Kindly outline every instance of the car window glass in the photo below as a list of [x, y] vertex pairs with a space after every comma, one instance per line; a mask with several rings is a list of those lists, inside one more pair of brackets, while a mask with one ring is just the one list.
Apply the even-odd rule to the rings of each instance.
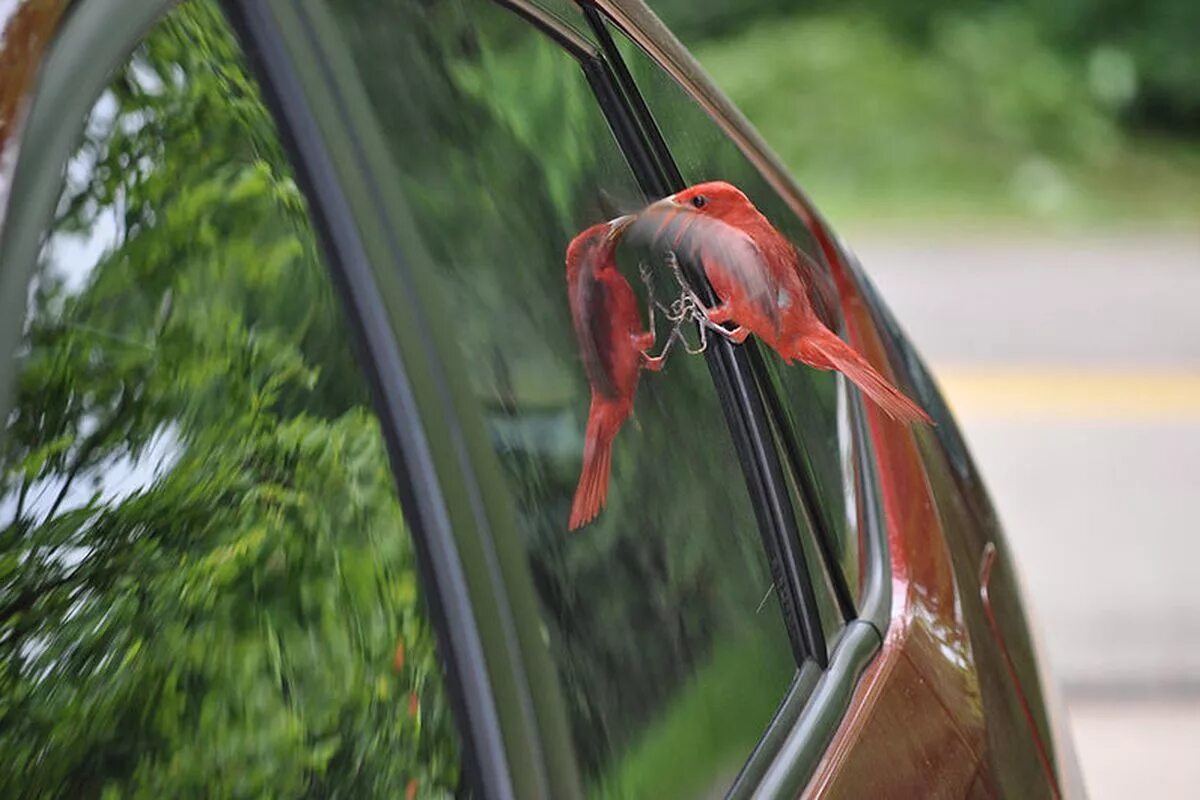
[[[516, 506], [540, 600], [546, 636], [568, 707], [576, 751], [592, 795], [626, 797], [712, 797], [729, 785], [785, 694], [796, 669], [744, 483], [704, 359], [677, 352], [661, 374], [642, 374], [634, 409], [615, 441], [607, 506], [592, 524], [568, 532], [568, 516], [579, 475], [590, 394], [568, 304], [563, 251], [576, 232], [644, 201], [578, 65], [539, 31], [495, 4], [480, 2], [340, 2], [340, 20], [422, 235], [419, 250], [428, 252]], [[645, 305], [636, 263], [623, 254], [620, 268]]]
[[[819, 502], [814, 511], [823, 521], [822, 528], [831, 532], [831, 546], [848, 583], [857, 596], [859, 583], [859, 500], [854, 469], [856, 461], [850, 424], [848, 383], [840, 374], [783, 363], [769, 347], [760, 348], [800, 439], [802, 468], [815, 484]], [[610, 28], [687, 184], [710, 180], [725, 180], [739, 187], [788, 239], [818, 266], [824, 262], [812, 234], [739, 149], [688, 94], [674, 80], [618, 30]], [[831, 328], [845, 336], [836, 301], [829, 306]], [[810, 568], [815, 568], [819, 561], [810, 561]], [[830, 286], [830, 299], [837, 298]]]
[[397, 499], [379, 427], [301, 196], [260, 95], [215, 3], [180, 3], [116, 73], [87, 118], [85, 133], [66, 170], [65, 184], [29, 290], [23, 336], [15, 361], [17, 389], [0, 448], [0, 797], [445, 796], [459, 784], [459, 748], [426, 615], [419, 595], [411, 540]]

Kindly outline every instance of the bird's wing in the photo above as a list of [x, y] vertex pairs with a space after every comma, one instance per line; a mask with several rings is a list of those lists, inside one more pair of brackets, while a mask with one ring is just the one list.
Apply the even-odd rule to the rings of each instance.
[[778, 330], [781, 324], [780, 287], [761, 250], [751, 237], [739, 228], [716, 218], [682, 209], [670, 216], [663, 214], [655, 244], [674, 250], [678, 256], [703, 267], [711, 281], [738, 287], [744, 299], [757, 307], [761, 314]]
[[837, 292], [831, 274], [819, 265], [814, 259], [798, 248], [793, 248], [797, 258], [798, 274], [805, 287], [806, 293], [817, 317], [832, 330], [839, 329], [840, 309]]
[[700, 225], [692, 227], [699, 241], [696, 247], [706, 270], [712, 275], [714, 270], [723, 272], [727, 280], [735, 282], [741, 289], [745, 296], [778, 331], [781, 323], [780, 286], [776, 277], [769, 268], [763, 253], [751, 237], [736, 227], [708, 217], [702, 217]]
[[611, 292], [608, 286], [596, 277], [594, 265], [586, 258], [580, 269], [571, 292], [571, 305], [573, 326], [580, 348], [585, 373], [593, 389], [608, 397], [616, 397], [619, 393], [612, 379], [612, 306]]

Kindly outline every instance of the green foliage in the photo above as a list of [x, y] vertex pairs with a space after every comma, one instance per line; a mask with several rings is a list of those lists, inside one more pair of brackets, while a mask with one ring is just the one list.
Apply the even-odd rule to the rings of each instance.
[[909, 36], [888, 15], [846, 12], [782, 17], [752, 25], [736, 35], [695, 43], [697, 56], [786, 161], [815, 200], [834, 219], [1008, 218], [1106, 222], [1114, 218], [1143, 217], [1183, 222], [1198, 211], [1193, 181], [1200, 172], [1200, 154], [1134, 137], [1119, 126], [1118, 116], [1126, 79], [1120, 56], [1109, 52], [1090, 70], [1052, 46], [1033, 18], [1012, 6], [990, 12], [934, 15], [925, 21], [921, 36]]
[[1150, 4], [1136, 0], [1059, 0], [1045, 3], [1029, 2], [1024, 8], [1056, 43], [1061, 43], [1071, 55], [1087, 64], [1097, 80], [1103, 80], [1104, 61], [1116, 59], [1129, 81], [1128, 91], [1122, 96], [1123, 116], [1133, 124], [1192, 136], [1200, 135], [1200, 54], [1195, 35], [1200, 28], [1200, 5], [1192, 0], [1158, 0]]
[[381, 440], [307, 216], [271, 122], [224, 21], [210, 2], [181, 4], [146, 40], [97, 105], [72, 166], [31, 299], [16, 405], [3, 436], [0, 551], [0, 791], [3, 796], [400, 796], [410, 788], [437, 797], [457, 785], [458, 755], [431, 634], [418, 597], [414, 558]]
[[[1190, 0], [1160, 0], [1151, 4], [1133, 0], [1008, 0], [1004, 2], [929, 0], [916, 4], [889, 0], [814, 0], [798, 5], [792, 0], [730, 0], [720, 3], [696, 3], [685, 0], [653, 0], [650, 5], [690, 46], [713, 38], [728, 38], [768, 19], [790, 18], [800, 20], [842, 13], [875, 21], [901, 44], [924, 49], [940, 27], [955, 19], [985, 20], [993, 14], [1019, 20], [1052, 52], [1076, 69], [1094, 69], [1096, 62], [1116, 57], [1132, 82], [1122, 100], [1126, 119], [1137, 125], [1149, 125], [1162, 131], [1193, 136], [1200, 132], [1200, 87], [1195, 79], [1200, 70], [1200, 50], [1195, 45], [1195, 32], [1200, 29], [1200, 5]], [[1012, 67], [1020, 68], [1019, 51], [1013, 51]]]

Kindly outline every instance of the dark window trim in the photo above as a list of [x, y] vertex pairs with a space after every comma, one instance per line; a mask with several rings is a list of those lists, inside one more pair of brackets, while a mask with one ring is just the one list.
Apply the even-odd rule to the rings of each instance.
[[622, 154], [642, 189], [647, 200], [657, 195], [651, 187], [657, 171], [651, 155], [641, 144], [640, 133], [635, 122], [617, 89], [609, 63], [597, 54], [580, 61], [580, 65]]
[[[761, 390], [778, 434], [780, 445], [795, 477], [801, 503], [809, 513], [809, 523], [818, 547], [821, 561], [833, 587], [834, 598], [840, 612], [842, 625], [858, 617], [854, 595], [834, 551], [834, 530], [826, 508], [821, 502], [813, 467], [806, 448], [802, 447], [791, 408], [779, 399], [780, 392], [771, 378], [760, 349], [750, 354], [756, 375], [762, 380]], [[855, 436], [855, 451], [860, 446]]]
[[[860, 570], [861, 595], [856, 617], [848, 622], [838, 638], [827, 667], [811, 686], [803, 685], [803, 671], [728, 793], [728, 797], [771, 796], [796, 796], [801, 793], [845, 715], [861, 675], [882, 646], [891, 616], [891, 563], [879, 492], [873, 440], [867, 427], [862, 398], [850, 392], [850, 422], [855, 444], [855, 467], [861, 517], [860, 542], [863, 549]], [[815, 215], [799, 189], [759, 137], [747, 130], [745, 121], [707, 78], [696, 61], [646, 7], [612, 0], [575, 0], [581, 4], [596, 5], [615, 26], [646, 51], [650, 41], [671, 64], [669, 69], [659, 57], [647, 51], [650, 58], [664, 68], [725, 132], [786, 199], [808, 209], [805, 221]], [[841, 245], [832, 243], [825, 227], [814, 231], [822, 246], [822, 260], [837, 257], [845, 261]], [[830, 561], [830, 574], [841, 574], [838, 566]], [[615, 11], [621, 19], [610, 17]]]
[[[767, 384], [754, 365], [762, 363], [754, 341], [738, 346], [723, 339], [713, 338], [705, 355], [743, 470], [776, 587], [776, 593], [799, 666], [809, 656], [823, 669], [828, 665], [828, 655], [814, 590], [811, 582], [795, 516], [761, 391]], [[606, 17], [586, 3], [581, 8], [612, 65], [622, 91], [621, 115], [635, 115], [641, 134], [638, 141], [644, 153], [638, 161], [651, 163], [656, 169], [646, 174], [634, 172], [650, 200], [684, 189], [686, 184], [610, 33]], [[717, 300], [703, 273], [692, 264], [684, 262], [685, 273], [702, 298], [711, 305]]]
[[656, 160], [664, 184], [669, 191], [661, 192], [660, 196], [685, 187], [685, 182], [667, 146], [664, 138], [613, 39], [602, 14], [593, 5], [583, 4], [580, 9], [597, 37], [603, 51], [610, 64], [630, 110], [641, 126], [645, 139]]

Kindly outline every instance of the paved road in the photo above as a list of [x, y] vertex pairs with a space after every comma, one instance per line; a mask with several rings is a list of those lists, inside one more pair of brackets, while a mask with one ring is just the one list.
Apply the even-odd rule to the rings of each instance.
[[960, 420], [1008, 530], [1050, 659], [1072, 708], [1081, 760], [1094, 798], [1123, 797], [1153, 768], [1165, 770], [1162, 796], [1189, 796], [1182, 787], [1200, 785], [1200, 766], [1191, 753], [1200, 742], [1200, 237], [1192, 234], [1051, 238], [965, 237], [957, 240], [850, 236], [869, 272], [938, 375]]
[[1200, 314], [1194, 313], [1200, 294], [1200, 229], [1194, 233], [1156, 237], [1144, 235], [1004, 239], [985, 237], [937, 240], [858, 237], [851, 240], [868, 270], [930, 360], [950, 364], [1039, 364], [1200, 370]]

